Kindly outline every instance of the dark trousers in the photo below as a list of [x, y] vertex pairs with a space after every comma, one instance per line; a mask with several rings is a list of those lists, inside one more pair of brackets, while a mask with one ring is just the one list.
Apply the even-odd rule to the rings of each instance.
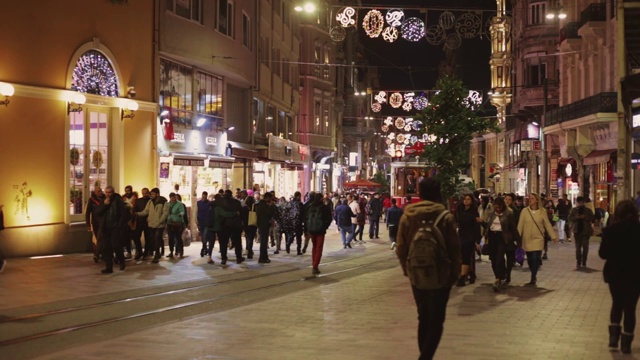
[[295, 239], [297, 247], [297, 251], [301, 253], [302, 239], [302, 234], [300, 233], [290, 233], [286, 235], [287, 237], [286, 241], [287, 249], [289, 249]]
[[248, 255], [252, 255], [253, 251], [253, 245], [257, 232], [257, 227], [251, 226], [245, 228], [246, 247], [248, 254]]
[[205, 229], [203, 241], [204, 243], [205, 241], [207, 249], [206, 252], [208, 257], [212, 257], [212, 252], [215, 245], [216, 236], [219, 234], [217, 233], [211, 229]]
[[123, 234], [124, 246], [128, 254], [131, 254], [132, 248], [131, 244], [132, 242], [133, 234], [133, 230], [131, 230], [127, 225], [127, 228], [123, 230]]
[[395, 241], [397, 234], [398, 229], [398, 225], [389, 225], [388, 230], [389, 228], [389, 237], [391, 242], [395, 242]]
[[174, 252], [174, 246], [176, 253], [183, 253], [184, 249], [183, 248], [182, 233], [184, 229], [184, 226], [168, 226], [167, 230], [168, 234], [169, 244], [171, 254]]
[[623, 331], [628, 334], [633, 334], [634, 332], [636, 321], [636, 308], [640, 294], [640, 286], [636, 283], [630, 284], [628, 283], [612, 282], [609, 284], [609, 288], [612, 298], [612, 306], [610, 314], [610, 318], [611, 324], [620, 324], [624, 314], [624, 320]]
[[510, 280], [512, 268], [515, 261], [515, 250], [508, 250], [503, 238], [502, 232], [497, 232], [489, 231], [488, 235], [490, 252], [490, 258], [495, 278], [502, 280]]
[[93, 249], [94, 257], [94, 258], [98, 258], [100, 257], [102, 252], [101, 235], [99, 231], [99, 227], [94, 225], [93, 230], [93, 235], [94, 235], [96, 239], [96, 243]]
[[[143, 254], [148, 255], [152, 250], [151, 246], [150, 246], [153, 242], [151, 238], [152, 237], [151, 232], [146, 222], [142, 225], [138, 224], [136, 228], [133, 232], [133, 238], [134, 244], [136, 248], [136, 257]], [[145, 241], [144, 250], [142, 244], [141, 240], [143, 233]]]
[[124, 255], [122, 237], [122, 233], [116, 230], [108, 232], [103, 231], [101, 234], [102, 240], [102, 256], [106, 264], [106, 269], [112, 270], [113, 266], [113, 262], [114, 250], [119, 264], [124, 264]]
[[364, 230], [365, 224], [359, 225], [361, 224], [358, 224], [354, 234], [354, 239], [355, 241], [356, 237], [360, 237], [357, 239], [362, 242], [362, 238]]
[[380, 218], [378, 217], [370, 217], [369, 222], [370, 222], [369, 235], [370, 238], [378, 238], [379, 236], [379, 228]]
[[270, 227], [268, 228], [260, 228], [259, 230], [260, 242], [260, 251], [259, 260], [267, 260], [268, 258], [268, 243], [269, 239]]
[[236, 259], [241, 259], [242, 257], [242, 228], [230, 228], [228, 231], [231, 242], [235, 251]]
[[441, 289], [431, 290], [419, 289], [412, 286], [413, 293], [417, 308], [418, 314], [418, 344], [420, 352], [419, 360], [431, 360], [435, 353], [439, 344], [443, 331], [443, 325], [445, 321], [446, 313], [446, 309], [451, 289], [450, 287]]
[[539, 269], [541, 262], [541, 257], [542, 251], [532, 251], [530, 252], [526, 252], [527, 262], [531, 272], [531, 279], [536, 281], [537, 277], [537, 273]]
[[159, 259], [161, 255], [164, 245], [163, 237], [164, 229], [163, 227], [159, 228], [154, 228], [150, 230], [153, 232], [152, 239], [153, 237], [153, 244], [152, 248], [155, 250], [154, 259]]
[[586, 262], [589, 250], [589, 241], [590, 237], [589, 235], [574, 233], [576, 253], [576, 259], [577, 263], [586, 266]]

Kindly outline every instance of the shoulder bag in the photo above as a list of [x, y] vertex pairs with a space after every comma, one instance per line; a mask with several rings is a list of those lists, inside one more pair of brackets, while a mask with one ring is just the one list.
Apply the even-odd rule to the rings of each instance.
[[251, 210], [248, 213], [248, 217], [247, 226], [257, 226], [257, 214], [254, 210], [255, 204], [252, 204]]
[[537, 224], [534, 217], [533, 216], [531, 211], [530, 208], [527, 208], [528, 212], [529, 213], [532, 220], [534, 224], [541, 234], [546, 241], [547, 236], [545, 232], [543, 232]]

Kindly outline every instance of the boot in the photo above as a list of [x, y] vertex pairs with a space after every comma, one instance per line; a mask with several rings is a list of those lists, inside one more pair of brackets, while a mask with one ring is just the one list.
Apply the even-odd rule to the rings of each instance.
[[611, 324], [613, 325], [609, 325], [609, 348], [612, 349], [617, 349], [619, 345], [619, 342], [621, 334], [621, 326], [618, 324]]
[[466, 282], [465, 284], [465, 277], [467, 276], [464, 276], [460, 277], [456, 284], [457, 287], [461, 287], [465, 286]]
[[631, 354], [631, 344], [633, 340], [634, 336], [633, 334], [629, 334], [624, 332], [622, 332], [621, 337], [621, 341], [620, 348], [622, 353], [625, 354]]
[[254, 253], [252, 250], [248, 250], [247, 254], [247, 258], [249, 259], [253, 259]]
[[475, 272], [471, 272], [469, 275], [469, 284], [474, 284], [476, 280], [477, 276], [476, 276]]

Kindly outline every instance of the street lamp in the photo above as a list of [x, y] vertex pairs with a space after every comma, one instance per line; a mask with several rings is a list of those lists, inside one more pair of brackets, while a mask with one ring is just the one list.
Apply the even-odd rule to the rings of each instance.
[[551, 11], [546, 14], [547, 19], [551, 20], [557, 17], [557, 18], [561, 20], [566, 18], [567, 14], [563, 11], [562, 5], [558, 2], [554, 6], [550, 6], [549, 10]]
[[316, 11], [316, 5], [312, 2], [308, 2], [304, 4], [299, 4], [294, 7], [294, 10], [298, 12], [302, 12], [303, 11], [307, 13], [312, 13]]

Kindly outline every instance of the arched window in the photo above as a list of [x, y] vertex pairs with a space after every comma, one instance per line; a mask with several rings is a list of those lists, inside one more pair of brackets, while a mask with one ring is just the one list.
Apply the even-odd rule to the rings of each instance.
[[104, 96], [114, 97], [118, 97], [119, 92], [117, 75], [110, 61], [100, 52], [96, 50], [89, 50], [80, 56], [73, 70], [72, 77], [71, 89], [79, 92]]

